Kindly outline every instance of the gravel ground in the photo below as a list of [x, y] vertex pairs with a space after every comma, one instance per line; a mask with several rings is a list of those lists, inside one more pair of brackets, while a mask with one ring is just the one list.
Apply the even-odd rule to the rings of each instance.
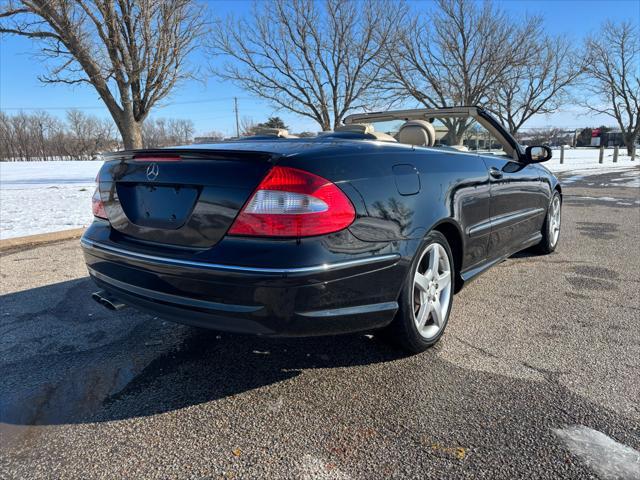
[[[77, 241], [64, 242], [4, 255], [1, 261], [0, 359], [2, 382], [0, 389], [1, 478], [297, 478], [308, 479], [437, 478], [640, 478], [640, 322], [640, 195], [632, 182], [640, 173], [638, 169], [571, 179], [566, 186], [561, 241], [558, 252], [544, 258], [525, 251], [492, 269], [457, 295], [446, 335], [433, 350], [408, 358], [375, 336], [357, 335], [326, 338], [279, 340], [221, 334], [169, 323], [126, 309], [113, 314], [88, 299], [95, 288], [87, 278]], [[582, 446], [576, 434], [596, 431]]]

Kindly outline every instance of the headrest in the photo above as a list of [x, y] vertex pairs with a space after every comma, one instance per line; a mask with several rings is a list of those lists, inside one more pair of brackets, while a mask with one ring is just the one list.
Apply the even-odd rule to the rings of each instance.
[[411, 120], [402, 125], [398, 133], [398, 141], [401, 143], [419, 146], [425, 146], [427, 147], [435, 145], [436, 135], [436, 131], [432, 124], [424, 120]]
[[373, 131], [370, 135], [374, 136], [377, 141], [392, 142], [397, 143], [397, 140], [392, 136], [383, 132], [377, 132]]
[[456, 150], [464, 152], [468, 152], [469, 151], [468, 147], [467, 147], [463, 145], [451, 145], [450, 147]]
[[374, 133], [374, 127], [370, 124], [349, 124], [337, 127], [336, 127], [334, 131], [339, 132], [348, 132], [366, 134], [370, 134]]
[[373, 125], [369, 124], [350, 124], [336, 127], [335, 129], [336, 132], [343, 132], [358, 133], [373, 136], [376, 140], [380, 141], [391, 142], [397, 142], [397, 140], [392, 136], [383, 132], [378, 132], [374, 131]]
[[255, 129], [255, 135], [270, 135], [283, 138], [288, 138], [289, 136], [288, 131], [285, 129], [275, 128], [263, 127], [259, 127]]

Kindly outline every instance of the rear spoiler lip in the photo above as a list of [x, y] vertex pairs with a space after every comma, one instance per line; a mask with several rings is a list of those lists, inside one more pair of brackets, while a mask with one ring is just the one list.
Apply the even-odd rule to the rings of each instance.
[[[116, 152], [105, 153], [100, 156], [105, 161], [111, 161], [118, 160], [122, 161], [133, 160], [135, 156], [139, 155], [161, 157], [180, 157], [181, 160], [195, 160], [199, 159], [206, 160], [239, 160], [265, 162], [272, 163], [284, 155], [277, 153], [264, 151], [244, 150], [222, 149], [207, 149], [175, 148], [164, 148], [162, 149], [146, 149], [128, 150]], [[140, 161], [145, 161], [141, 157]]]

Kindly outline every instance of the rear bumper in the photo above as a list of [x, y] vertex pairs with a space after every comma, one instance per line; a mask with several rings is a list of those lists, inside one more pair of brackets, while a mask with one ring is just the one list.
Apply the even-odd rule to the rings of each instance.
[[142, 253], [94, 240], [85, 236], [81, 241], [89, 273], [93, 280], [112, 296], [133, 307], [169, 320], [217, 330], [275, 336], [304, 336], [343, 333], [380, 328], [391, 322], [398, 307], [397, 298], [407, 267], [398, 253], [373, 255], [342, 261], [286, 268], [248, 267], [188, 260]]

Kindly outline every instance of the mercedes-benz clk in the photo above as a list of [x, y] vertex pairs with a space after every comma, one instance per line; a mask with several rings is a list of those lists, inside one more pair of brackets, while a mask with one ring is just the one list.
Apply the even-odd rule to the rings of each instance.
[[93, 201], [94, 221], [80, 240], [90, 275], [100, 288], [92, 297], [110, 309], [128, 305], [162, 318], [217, 330], [275, 336], [306, 336], [377, 330], [412, 352], [420, 352], [438, 341], [445, 329], [455, 293], [478, 274], [520, 250], [534, 246], [544, 254], [556, 249], [560, 232], [561, 188], [556, 178], [540, 164], [552, 156], [548, 146], [521, 146], [485, 110], [475, 107], [366, 113], [346, 117], [344, 126], [313, 138], [295, 138], [277, 129], [252, 137], [212, 144], [105, 154]]

